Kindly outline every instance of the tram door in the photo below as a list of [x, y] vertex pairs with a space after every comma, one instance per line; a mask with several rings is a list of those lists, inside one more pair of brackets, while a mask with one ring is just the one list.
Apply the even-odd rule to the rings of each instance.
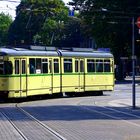
[[53, 65], [52, 61], [53, 62], [51, 58], [49, 58], [49, 72], [48, 70], [49, 74], [48, 79], [49, 89], [49, 93], [52, 94], [53, 92], [53, 67], [52, 63]]
[[58, 58], [54, 58], [53, 61], [53, 93], [60, 93], [60, 59]]
[[18, 96], [22, 97], [26, 97], [27, 95], [27, 68], [26, 59], [16, 59], [15, 62], [15, 74], [17, 74], [20, 76], [17, 76], [16, 81], [15, 85], [16, 83], [16, 90], [18, 90], [20, 95]]
[[83, 92], [85, 90], [84, 86], [85, 88], [85, 84], [84, 80], [85, 82], [84, 68], [84, 59], [79, 59], [79, 92]]
[[85, 78], [84, 71], [84, 59], [76, 59], [75, 62], [75, 71], [77, 74], [75, 81], [77, 81], [76, 86], [77, 84], [78, 88], [76, 88], [78, 92], [82, 92], [86, 89], [84, 87], [85, 83], [84, 85], [85, 81], [84, 83]]

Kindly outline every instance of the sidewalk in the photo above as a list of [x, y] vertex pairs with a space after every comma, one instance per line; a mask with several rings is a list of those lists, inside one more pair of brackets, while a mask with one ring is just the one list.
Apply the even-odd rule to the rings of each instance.
[[[115, 84], [127, 84], [132, 83], [133, 77], [132, 76], [128, 76], [123, 80], [119, 80], [121, 81], [117, 80], [116, 79]], [[140, 84], [140, 76], [135, 76], [135, 82], [136, 84]]]
[[[126, 107], [130, 108], [131, 106], [131, 109], [133, 105], [132, 104], [132, 99], [120, 99], [118, 100], [114, 100], [109, 102], [109, 106], [110, 105], [114, 107]], [[136, 101], [136, 109], [139, 109], [140, 111], [140, 98], [137, 98]]]

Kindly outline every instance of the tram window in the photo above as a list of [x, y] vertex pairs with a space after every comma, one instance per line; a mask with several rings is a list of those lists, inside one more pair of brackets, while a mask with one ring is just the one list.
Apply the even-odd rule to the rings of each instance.
[[78, 72], [78, 60], [75, 60], [75, 72]]
[[30, 73], [30, 74], [34, 74], [35, 72], [35, 59], [34, 58], [30, 58], [29, 61], [30, 71], [29, 69]]
[[64, 72], [72, 72], [72, 59], [64, 59]]
[[25, 60], [22, 60], [22, 74], [25, 74], [26, 71]]
[[11, 61], [5, 61], [4, 64], [4, 74], [12, 74], [13, 70], [13, 66]]
[[96, 60], [96, 72], [103, 72], [103, 60]]
[[15, 74], [19, 74], [19, 60], [15, 60]]
[[3, 74], [3, 69], [4, 71], [3, 66], [4, 68], [4, 63], [2, 62], [0, 62], [0, 74]]
[[37, 74], [41, 73], [41, 60], [42, 59], [38, 58], [36, 60], [36, 72]]
[[82, 60], [80, 60], [80, 72], [84, 72], [84, 61]]
[[42, 72], [44, 73], [48, 73], [48, 60], [46, 59], [42, 59]]
[[87, 72], [95, 72], [95, 61], [93, 60], [88, 59], [87, 62]]
[[110, 72], [111, 71], [110, 64], [110, 60], [104, 60], [104, 72]]
[[54, 59], [54, 73], [59, 73], [59, 63], [58, 59]]
[[52, 59], [50, 59], [49, 62], [49, 73], [52, 73]]

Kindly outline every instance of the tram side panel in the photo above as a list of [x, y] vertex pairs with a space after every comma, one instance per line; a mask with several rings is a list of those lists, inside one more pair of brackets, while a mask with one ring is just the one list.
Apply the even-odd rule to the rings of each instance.
[[30, 56], [32, 57], [15, 58], [17, 57], [12, 58], [13, 66], [13, 74], [8, 76], [3, 76], [3, 80], [1, 77], [0, 83], [1, 81], [5, 81], [7, 82], [2, 82], [3, 88], [3, 90], [1, 87], [1, 91], [8, 91], [7, 94], [8, 94], [7, 97], [11, 98], [15, 97], [15, 98], [31, 96], [36, 95], [50, 94], [55, 93], [59, 93], [60, 91], [60, 69], [59, 60], [61, 58], [51, 57], [36, 57]]
[[62, 85], [62, 92], [84, 92], [85, 90], [85, 79], [84, 70], [85, 72], [84, 67], [85, 69], [84, 62], [85, 64], [84, 59], [85, 58], [71, 57], [65, 57], [61, 59], [61, 64], [62, 74], [61, 78], [62, 82], [61, 81]]
[[67, 58], [61, 58], [61, 71], [62, 69], [61, 74], [61, 91], [64, 92], [78, 92], [79, 90], [79, 77], [77, 73], [74, 73], [74, 63], [73, 59], [75, 58], [68, 57], [70, 58], [65, 57]]
[[61, 92], [60, 89], [60, 71], [61, 73], [60, 69], [60, 65], [61, 67], [60, 62], [60, 57], [53, 57], [52, 60], [52, 86], [53, 90], [52, 88], [54, 95], [56, 93], [60, 93]]
[[52, 94], [52, 74], [50, 70], [49, 69], [49, 59], [45, 57], [41, 58], [42, 57], [37, 57], [35, 58], [29, 58], [29, 64], [28, 81], [28, 96], [37, 95], [48, 94]]
[[[0, 89], [1, 93], [6, 94], [6, 97], [12, 98], [15, 97], [21, 97], [26, 96], [27, 91], [26, 88], [27, 90], [26, 84], [27, 86], [26, 81], [27, 80], [26, 73], [26, 60], [23, 58], [18, 57], [4, 56], [4, 60], [3, 73], [0, 77], [1, 88]], [[24, 65], [23, 69], [22, 66], [22, 65]]]
[[113, 90], [114, 86], [114, 82], [113, 59], [109, 58], [88, 58], [84, 60], [85, 59], [77, 58], [63, 58], [62, 61], [62, 92], [75, 92], [94, 91], [100, 91]]
[[[51, 94], [55, 93], [59, 93], [60, 91], [60, 63], [59, 65], [60, 58], [56, 57], [44, 57], [40, 58], [34, 58], [34, 61], [33, 58], [29, 58], [29, 69], [28, 86], [28, 94], [29, 96], [34, 95]], [[35, 70], [32, 70], [32, 64], [35, 68]]]
[[86, 74], [85, 79], [85, 90], [88, 91], [106, 91], [113, 90], [114, 87], [113, 82], [113, 77], [114, 77], [111, 73], [110, 75], [106, 74], [106, 75], [101, 74], [97, 74], [91, 73], [93, 74]]
[[[84, 92], [85, 90], [85, 67], [86, 69], [85, 59], [83, 58], [79, 58], [78, 61], [79, 62], [78, 65], [78, 72], [79, 80], [78, 78], [79, 88], [79, 92]], [[76, 65], [75, 66], [76, 68]]]
[[[113, 63], [114, 63], [112, 58], [100, 58], [102, 59], [96, 58], [88, 58], [84, 59], [67, 57], [61, 58], [61, 62], [60, 63], [60, 58], [56, 57], [22, 57], [20, 58], [15, 57], [11, 58], [7, 58], [12, 62], [13, 68], [13, 73], [8, 75], [0, 75], [1, 93], [4, 91], [8, 96], [9, 97], [23, 97], [35, 95], [48, 94], [56, 93], [61, 92], [77, 92], [92, 91], [96, 91], [113, 90], [114, 84], [114, 72]], [[33, 70], [31, 64], [33, 64], [34, 68]], [[76, 66], [76, 62], [77, 64], [77, 69]]]
[[[4, 75], [0, 74], [0, 84], [1, 86], [0, 86], [0, 97], [2, 97], [3, 98], [4, 97], [4, 98], [8, 98], [9, 97], [9, 91], [11, 89], [11, 86], [9, 86], [11, 82], [11, 81], [13, 82], [13, 78], [10, 78], [9, 76], [4, 76]], [[12, 80], [11, 80], [12, 79]]]
[[113, 90], [114, 86], [114, 78], [113, 69], [112, 60], [110, 59], [106, 59], [100, 58], [102, 59], [93, 58], [89, 58], [91, 59], [87, 59], [87, 72], [85, 74], [85, 90], [88, 91], [98, 91]]

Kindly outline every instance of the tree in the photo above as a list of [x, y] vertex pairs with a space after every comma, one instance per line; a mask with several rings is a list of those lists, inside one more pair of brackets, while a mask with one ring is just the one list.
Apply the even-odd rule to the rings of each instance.
[[69, 17], [67, 21], [68, 22], [65, 22], [64, 28], [61, 30], [63, 30], [61, 34], [61, 37], [59, 41], [55, 42], [56, 45], [59, 45], [59, 47], [64, 47], [62, 48], [66, 47], [70, 48], [75, 47], [80, 47], [81, 40], [83, 36], [82, 31], [81, 19], [80, 19], [76, 17]]
[[139, 12], [140, 12], [139, 5], [140, 7], [140, 1], [136, 0], [122, 0], [124, 1], [116, 0], [109, 0], [111, 1], [105, 0], [72, 0], [74, 1], [68, 4], [73, 5], [76, 10], [79, 10], [80, 16], [83, 21], [87, 24], [88, 28], [86, 28], [86, 32], [95, 38], [98, 47], [101, 47], [110, 48], [114, 55], [116, 60], [116, 63], [119, 62], [119, 58], [122, 56], [130, 56], [131, 54], [131, 29], [132, 31], [131, 22], [132, 16], [133, 16], [137, 17]]
[[10, 17], [8, 14], [0, 13], [0, 46], [5, 45], [7, 45], [8, 41], [7, 35], [8, 33], [9, 26], [11, 25], [12, 21], [11, 15]]
[[16, 45], [24, 43], [25, 44], [32, 44], [36, 43], [39, 44], [52, 45], [54, 41], [59, 39], [60, 29], [63, 28], [64, 23], [67, 19], [68, 11], [68, 9], [65, 5], [61, 0], [48, 0], [40, 1], [26, 0], [22, 0], [20, 4], [17, 8], [16, 13], [17, 15], [15, 20], [11, 26], [10, 28], [9, 35], [10, 44]]

